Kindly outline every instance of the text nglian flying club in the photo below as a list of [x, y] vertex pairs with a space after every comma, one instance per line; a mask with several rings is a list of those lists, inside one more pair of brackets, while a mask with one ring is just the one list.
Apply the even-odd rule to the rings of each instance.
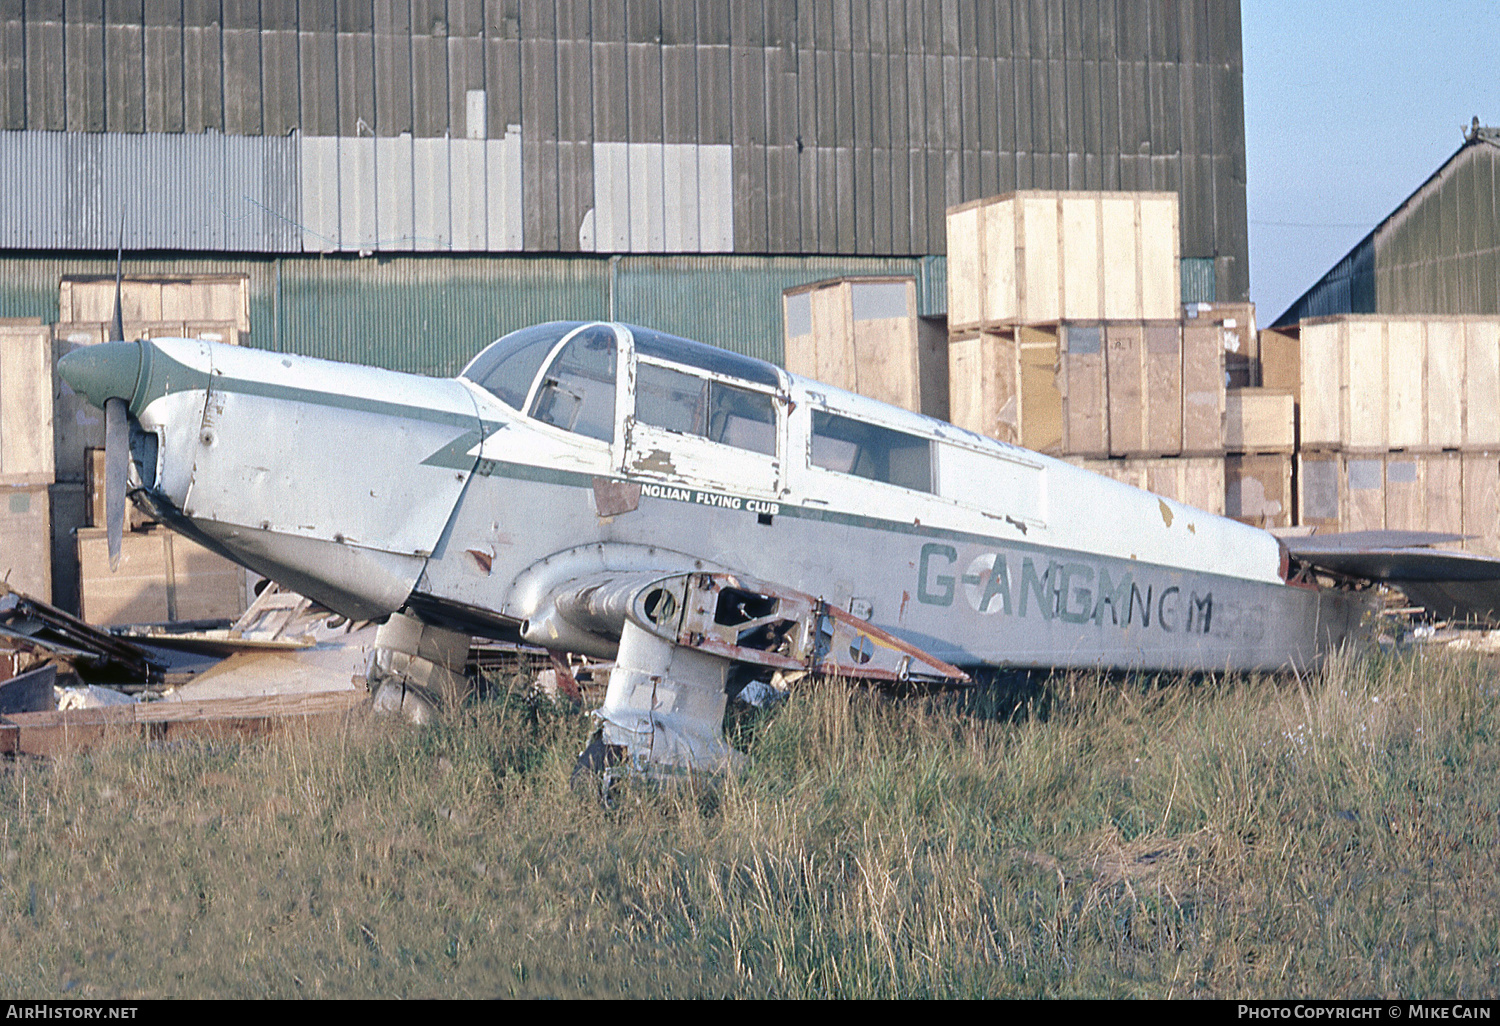
[[[1094, 667], [1147, 670], [1267, 670], [1312, 666], [1359, 629], [1369, 605], [1362, 592], [1315, 586], [1288, 548], [1269, 533], [1152, 495], [1023, 449], [790, 374], [766, 362], [626, 324], [557, 322], [516, 331], [485, 348], [456, 379], [438, 379], [195, 340], [158, 339], [87, 346], [60, 361], [61, 377], [106, 412], [110, 530], [117, 539], [125, 489], [169, 525], [261, 574], [355, 619], [401, 614], [438, 628], [615, 660], [600, 718], [602, 745], [652, 771], [720, 768], [733, 757], [721, 734], [726, 697], [751, 680], [799, 669], [881, 680], [965, 680], [964, 667]], [[1448, 552], [1470, 578], [1500, 576], [1493, 562]], [[1367, 578], [1389, 568], [1364, 544], [1358, 554], [1376, 562], [1333, 569]]]

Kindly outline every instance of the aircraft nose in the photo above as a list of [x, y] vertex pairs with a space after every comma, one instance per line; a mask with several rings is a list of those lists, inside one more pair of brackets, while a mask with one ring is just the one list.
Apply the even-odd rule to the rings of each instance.
[[142, 362], [141, 344], [137, 342], [112, 341], [105, 343], [81, 347], [63, 356], [58, 363], [58, 373], [75, 391], [83, 395], [94, 405], [102, 408], [108, 398], [121, 398], [129, 402], [134, 396]]

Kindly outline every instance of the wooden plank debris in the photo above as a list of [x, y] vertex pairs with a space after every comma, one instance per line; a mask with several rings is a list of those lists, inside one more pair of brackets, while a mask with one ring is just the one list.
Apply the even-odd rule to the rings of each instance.
[[278, 730], [322, 728], [344, 724], [352, 712], [368, 701], [368, 692], [351, 688], [347, 690], [217, 699], [194, 702], [146, 702], [79, 710], [19, 713], [0, 716], [0, 753], [54, 757], [86, 750], [113, 739], [133, 736], [145, 741], [168, 742], [189, 739], [265, 736]]

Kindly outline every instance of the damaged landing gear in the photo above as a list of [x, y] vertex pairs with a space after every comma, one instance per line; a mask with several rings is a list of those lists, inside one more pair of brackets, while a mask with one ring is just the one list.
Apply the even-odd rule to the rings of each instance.
[[406, 614], [395, 613], [378, 629], [366, 674], [375, 712], [401, 716], [418, 725], [431, 722], [442, 709], [456, 707], [473, 688], [464, 671], [470, 643], [469, 635], [432, 626]]

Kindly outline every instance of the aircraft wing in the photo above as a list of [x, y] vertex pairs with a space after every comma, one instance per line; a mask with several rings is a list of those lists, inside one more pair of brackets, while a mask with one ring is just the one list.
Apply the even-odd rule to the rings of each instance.
[[1366, 531], [1282, 540], [1291, 557], [1317, 569], [1344, 577], [1387, 583], [1401, 590], [1415, 605], [1421, 605], [1440, 618], [1500, 626], [1500, 558], [1477, 553], [1429, 547], [1461, 540], [1461, 535], [1403, 531]]
[[885, 631], [813, 596], [734, 573], [707, 571], [668, 573], [606, 571], [571, 580], [552, 590], [549, 612], [572, 628], [600, 638], [618, 638], [618, 652], [604, 704], [594, 715], [600, 720], [602, 744], [652, 772], [731, 768], [738, 758], [723, 739], [722, 722], [733, 668], [739, 667], [766, 674], [804, 671], [864, 680], [969, 683], [968, 675]]

